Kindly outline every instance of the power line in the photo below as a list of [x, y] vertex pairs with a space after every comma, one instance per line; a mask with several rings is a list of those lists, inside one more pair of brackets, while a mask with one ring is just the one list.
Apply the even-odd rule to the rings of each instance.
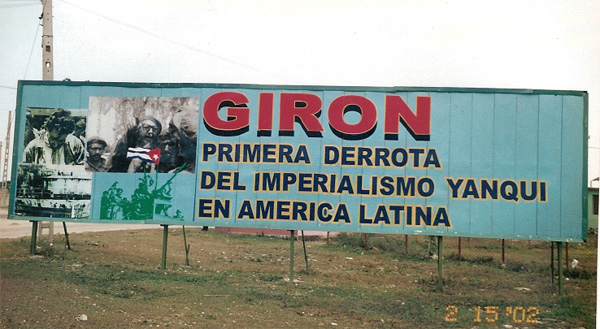
[[25, 78], [27, 74], [28, 70], [31, 60], [34, 49], [37, 39], [37, 37], [42, 20], [42, 16], [40, 16], [40, 17], [36, 31], [31, 49], [28, 61], [25, 72], [24, 77]]
[[63, 0], [59, 1], [84, 11], [103, 18], [114, 23], [118, 24], [137, 31], [151, 36], [161, 40], [181, 47], [186, 48], [192, 51], [201, 53], [228, 63], [243, 67], [258, 73], [265, 74], [276, 77], [276, 76], [268, 73], [262, 72], [254, 68], [243, 63], [238, 62], [230, 59], [187, 44], [171, 40], [167, 38], [152, 32], [130, 24], [115, 19], [107, 16], [82, 7], [73, 3]]
[[13, 8], [22, 7], [33, 6], [37, 6], [41, 4], [39, 3], [35, 2], [37, 3], [30, 3], [16, 4], [0, 5], [0, 8]]

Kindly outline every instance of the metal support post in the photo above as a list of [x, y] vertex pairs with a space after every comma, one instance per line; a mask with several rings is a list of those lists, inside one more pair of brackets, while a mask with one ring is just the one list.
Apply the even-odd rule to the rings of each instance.
[[501, 240], [502, 248], [502, 264], [505, 264], [505, 239], [503, 239]]
[[302, 240], [304, 252], [304, 256], [305, 260], [306, 269], [307, 273], [309, 271], [309, 267], [307, 254], [305, 242], [304, 232], [303, 230], [301, 231], [302, 235]]
[[553, 290], [554, 288], [554, 274], [555, 276], [554, 269], [554, 243], [555, 242], [551, 241], [551, 261], [550, 265], [551, 273], [551, 284]]
[[32, 233], [30, 251], [30, 255], [36, 255], [37, 241], [38, 221], [31, 221], [32, 225]]
[[161, 269], [166, 269], [167, 246], [168, 238], [168, 225], [161, 224], [161, 225], [163, 228], [163, 243], [162, 256]]
[[294, 235], [295, 231], [294, 230], [290, 230], [290, 282], [293, 282], [294, 270]]
[[443, 250], [442, 246], [443, 238], [442, 236], [438, 236], [438, 287], [438, 291], [443, 291], [443, 280], [442, 261], [442, 250]]
[[68, 250], [71, 250], [70, 242], [69, 237], [69, 235], [67, 231], [67, 227], [65, 222], [62, 222], [65, 236], [66, 242], [66, 246]]
[[182, 226], [183, 232], [184, 243], [185, 253], [185, 266], [190, 266], [189, 261], [189, 254], [190, 246], [187, 242], [185, 227], [186, 226]]
[[569, 243], [567, 242], [565, 242], [565, 265], [564, 265], [568, 270], [569, 266]]
[[557, 264], [558, 276], [559, 296], [563, 297], [563, 269], [562, 256], [563, 242], [557, 242], [558, 246], [558, 257]]

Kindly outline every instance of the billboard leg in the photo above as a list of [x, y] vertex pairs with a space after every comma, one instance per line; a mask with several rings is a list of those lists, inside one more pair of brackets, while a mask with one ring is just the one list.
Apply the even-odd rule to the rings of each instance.
[[69, 237], [69, 235], [67, 231], [67, 227], [65, 222], [62, 222], [65, 236], [66, 242], [66, 246], [68, 250], [71, 250], [70, 242]]
[[294, 230], [290, 230], [290, 282], [293, 282], [294, 268], [294, 235], [295, 231]]
[[501, 240], [502, 252], [502, 263], [504, 266], [505, 262], [505, 239], [503, 239]]
[[438, 236], [438, 283], [437, 285], [438, 291], [443, 291], [443, 280], [442, 261], [442, 250], [443, 250], [442, 246], [443, 238], [442, 236]]
[[565, 242], [565, 265], [564, 265], [568, 270], [569, 264], [569, 243], [567, 242]]
[[166, 225], [162, 224], [161, 226], [163, 227], [163, 245], [162, 254], [161, 269], [166, 269], [166, 261], [167, 251], [168, 231], [168, 225]]
[[552, 291], [554, 288], [554, 250], [554, 243], [555, 242], [551, 241], [551, 261], [550, 265], [551, 273], [551, 281]]
[[31, 221], [32, 225], [32, 233], [30, 249], [30, 255], [35, 255], [37, 246], [37, 235], [38, 225], [38, 221]]
[[308, 273], [309, 269], [308, 259], [307, 255], [305, 241], [304, 232], [303, 230], [301, 231], [302, 235], [302, 240], [304, 252], [305, 263], [306, 267], [306, 270]]
[[189, 263], [189, 254], [190, 246], [187, 242], [185, 228], [185, 226], [182, 226], [183, 230], [184, 245], [185, 251], [185, 257], [186, 255], [185, 262], [185, 266], [190, 266]]
[[562, 256], [563, 242], [557, 242], [558, 248], [557, 252], [558, 254], [557, 266], [558, 274], [558, 276], [559, 296], [563, 297], [563, 273]]

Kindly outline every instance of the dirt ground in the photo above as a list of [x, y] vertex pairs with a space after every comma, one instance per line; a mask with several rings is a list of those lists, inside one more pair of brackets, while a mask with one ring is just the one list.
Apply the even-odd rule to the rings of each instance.
[[322, 237], [305, 241], [306, 261], [302, 241], [294, 241], [293, 278], [290, 251], [293, 241], [281, 237], [229, 234], [192, 228], [186, 229], [185, 237], [181, 228], [169, 228], [165, 269], [161, 268], [163, 230], [135, 230], [104, 232], [74, 233], [71, 237], [72, 250], [64, 249], [64, 237], [57, 236], [52, 247], [42, 240], [36, 256], [29, 255], [29, 238], [5, 239], [0, 241], [0, 328], [313, 328], [317, 327], [362, 328], [594, 328], [596, 320], [596, 236], [584, 244], [570, 245], [570, 259], [578, 259], [578, 268], [565, 270], [564, 295], [558, 296], [557, 276], [552, 277], [548, 264], [550, 252], [547, 242], [507, 241], [505, 264], [500, 261], [498, 242], [494, 240], [472, 239], [463, 245], [460, 260], [456, 253], [456, 239], [444, 239], [443, 280], [440, 290], [436, 254], [431, 255], [431, 240], [426, 237], [397, 237], [370, 235], [365, 250], [362, 235], [339, 235], [328, 244]]

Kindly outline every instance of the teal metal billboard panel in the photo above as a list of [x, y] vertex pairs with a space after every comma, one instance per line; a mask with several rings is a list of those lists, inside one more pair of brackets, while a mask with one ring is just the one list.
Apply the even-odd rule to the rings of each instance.
[[112, 223], [138, 223], [309, 230], [570, 241], [586, 240], [587, 92], [570, 91], [435, 88], [229, 85], [209, 84], [159, 84], [23, 81], [19, 83], [13, 169], [12, 201], [9, 210], [10, 218], [23, 219]]

